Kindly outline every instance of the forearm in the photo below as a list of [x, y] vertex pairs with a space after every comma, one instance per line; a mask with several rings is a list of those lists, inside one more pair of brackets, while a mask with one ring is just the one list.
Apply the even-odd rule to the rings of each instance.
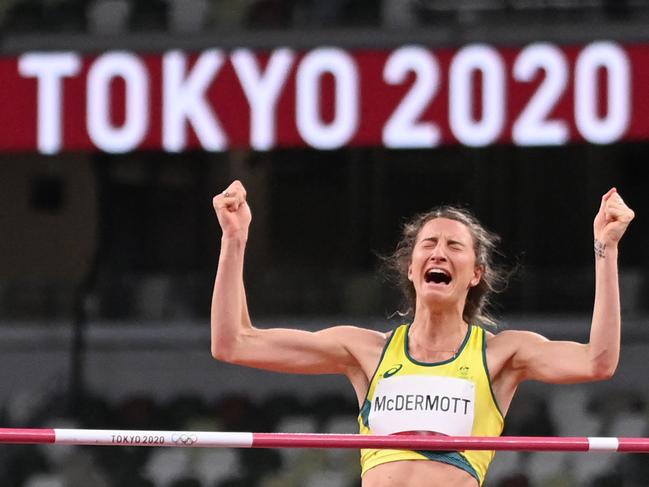
[[589, 354], [594, 373], [603, 377], [610, 377], [616, 369], [618, 363], [620, 350], [621, 320], [617, 259], [618, 255], [617, 245], [609, 244], [600, 252], [596, 252], [595, 261], [595, 295], [589, 345]]
[[244, 328], [252, 328], [252, 324], [248, 308], [246, 295], [245, 286], [242, 279], [240, 288], [241, 290], [241, 320]]
[[510, 345], [512, 361], [512, 369], [522, 380], [531, 379], [554, 383], [572, 383], [610, 378], [617, 368], [620, 352], [621, 320], [618, 274], [618, 245], [628, 226], [635, 214], [624, 202], [617, 192], [616, 188], [612, 188], [602, 196], [600, 207], [593, 222], [593, 233], [595, 240], [595, 295], [589, 343], [585, 344], [569, 341], [551, 341], [539, 335], [529, 333], [503, 334], [501, 342]]
[[243, 280], [243, 269], [246, 240], [241, 238], [224, 238], [222, 240], [218, 266], [214, 286], [211, 307], [211, 345], [212, 355], [216, 358], [225, 358], [232, 350], [240, 333], [251, 326], [247, 310]]

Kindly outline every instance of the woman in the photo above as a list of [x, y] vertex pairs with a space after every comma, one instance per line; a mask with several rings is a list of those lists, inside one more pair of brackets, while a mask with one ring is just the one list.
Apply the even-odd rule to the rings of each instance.
[[[493, 335], [475, 324], [483, 319], [482, 310], [497, 277], [490, 260], [495, 240], [468, 212], [445, 207], [419, 217], [405, 227], [404, 236], [394, 255], [394, 264], [401, 270], [414, 304], [413, 322], [386, 333], [350, 326], [337, 326], [314, 332], [286, 329], [256, 329], [249, 319], [243, 280], [244, 253], [251, 217], [244, 186], [237, 180], [212, 200], [223, 236], [212, 302], [211, 321], [212, 355], [218, 360], [280, 372], [308, 374], [345, 374], [354, 387], [360, 408], [359, 425], [362, 434], [384, 434], [421, 431], [450, 435], [496, 436], [502, 432], [504, 418], [519, 383], [529, 379], [553, 383], [573, 383], [611, 378], [618, 363], [620, 343], [620, 311], [617, 266], [617, 246], [634, 214], [614, 188], [606, 193], [594, 221], [596, 290], [589, 344], [550, 340], [528, 331], [504, 331]], [[494, 452], [415, 452], [391, 450], [362, 450], [361, 457], [363, 487], [437, 486], [474, 487], [482, 484]]]

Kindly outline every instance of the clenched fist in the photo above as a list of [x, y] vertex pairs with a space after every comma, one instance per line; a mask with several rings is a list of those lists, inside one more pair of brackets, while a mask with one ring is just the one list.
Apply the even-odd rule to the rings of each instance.
[[215, 196], [212, 201], [217, 217], [225, 238], [236, 237], [247, 239], [249, 226], [252, 218], [250, 209], [246, 201], [246, 191], [241, 181], [235, 180], [221, 193]]
[[627, 206], [615, 188], [611, 188], [602, 198], [601, 204], [598, 212], [594, 220], [594, 239], [604, 245], [616, 246], [625, 232], [629, 224], [633, 219], [635, 215], [634, 211]]

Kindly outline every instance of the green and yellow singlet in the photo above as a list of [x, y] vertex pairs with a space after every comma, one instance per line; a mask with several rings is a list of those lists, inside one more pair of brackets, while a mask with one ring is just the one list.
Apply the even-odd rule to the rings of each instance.
[[[397, 327], [389, 338], [370, 384], [366, 398], [358, 419], [361, 434], [389, 434], [426, 431], [453, 436], [498, 436], [503, 432], [504, 420], [494, 397], [486, 362], [486, 332], [478, 326], [469, 326], [466, 336], [456, 356], [446, 361], [434, 363], [423, 363], [411, 358], [408, 349], [408, 332], [410, 324]], [[375, 466], [390, 462], [406, 460], [431, 460], [453, 465], [468, 472], [482, 485], [489, 465], [495, 453], [491, 451], [473, 451], [451, 452], [363, 449], [361, 453], [362, 474]]]

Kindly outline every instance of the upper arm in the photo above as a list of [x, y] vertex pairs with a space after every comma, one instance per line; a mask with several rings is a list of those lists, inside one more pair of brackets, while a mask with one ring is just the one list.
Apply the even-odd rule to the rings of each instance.
[[570, 341], [552, 341], [539, 334], [526, 331], [503, 331], [496, 336], [505, 344], [503, 348], [509, 355], [508, 359], [509, 369], [518, 376], [518, 382], [525, 380], [536, 380], [551, 383], [574, 383], [600, 379], [595, 370], [589, 352], [589, 345]]
[[359, 366], [359, 355], [363, 354], [363, 349], [385, 339], [383, 333], [351, 326], [337, 326], [314, 332], [302, 330], [277, 328], [267, 329], [249, 328], [244, 331], [224, 350], [218, 351], [218, 343], [214, 356], [219, 359], [242, 365], [280, 372], [311, 374], [346, 373], [351, 369]]

